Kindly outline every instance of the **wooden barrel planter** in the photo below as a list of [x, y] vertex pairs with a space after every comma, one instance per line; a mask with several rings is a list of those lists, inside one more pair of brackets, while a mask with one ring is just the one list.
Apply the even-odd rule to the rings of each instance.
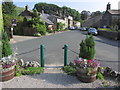
[[16, 63], [12, 64], [9, 65], [5, 68], [2, 67], [1, 73], [1, 77], [2, 81], [6, 81], [12, 79], [14, 77], [15, 73], [15, 64]]
[[82, 68], [76, 67], [77, 71], [77, 78], [81, 81], [87, 83], [88, 83], [92, 82], [96, 80], [97, 72], [97, 68], [93, 69], [91, 73], [90, 74], [90, 75], [87, 74], [87, 70]]

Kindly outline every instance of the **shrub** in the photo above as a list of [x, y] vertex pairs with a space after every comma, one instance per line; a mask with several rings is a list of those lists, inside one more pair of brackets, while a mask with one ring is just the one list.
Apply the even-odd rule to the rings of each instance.
[[95, 50], [95, 46], [94, 39], [92, 35], [89, 36], [88, 35], [84, 41], [83, 39], [80, 45], [80, 52], [79, 57], [82, 57], [84, 59], [93, 59], [94, 58]]
[[3, 32], [2, 35], [2, 57], [6, 57], [12, 54], [12, 50], [9, 43], [8, 36], [6, 32]]
[[4, 26], [4, 27], [9, 28], [11, 27], [12, 23], [12, 19], [16, 19], [16, 21], [17, 23], [23, 21], [23, 17], [19, 16], [16, 16], [4, 14], [3, 16]]
[[60, 31], [64, 31], [64, 26], [66, 26], [62, 23], [61, 22], [57, 23], [57, 30]]
[[35, 28], [37, 31], [37, 32], [41, 34], [41, 35], [45, 35], [46, 33], [46, 28], [45, 24], [41, 21], [42, 24], [38, 23], [36, 23], [32, 25], [34, 29]]
[[76, 73], [76, 69], [70, 66], [64, 66], [63, 68], [64, 72], [68, 74], [69, 75], [75, 75]]
[[26, 68], [20, 67], [18, 63], [17, 63], [15, 67], [15, 76], [28, 75], [36, 74], [40, 74], [44, 72], [44, 68], [40, 67], [28, 67]]
[[36, 33], [35, 35], [34, 33], [34, 36], [39, 37], [42, 35], [40, 33]]

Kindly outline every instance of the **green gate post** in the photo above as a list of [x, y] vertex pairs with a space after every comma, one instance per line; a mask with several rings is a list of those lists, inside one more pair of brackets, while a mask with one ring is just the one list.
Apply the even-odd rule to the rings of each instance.
[[40, 50], [41, 56], [41, 67], [44, 67], [44, 47], [43, 43], [40, 47], [41, 51]]
[[64, 46], [64, 66], [68, 65], [68, 45], [66, 43]]

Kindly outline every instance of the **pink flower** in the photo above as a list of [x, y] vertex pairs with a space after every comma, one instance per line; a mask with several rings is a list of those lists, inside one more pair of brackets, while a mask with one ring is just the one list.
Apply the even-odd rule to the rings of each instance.
[[87, 63], [90, 63], [91, 61], [92, 60], [88, 60]]

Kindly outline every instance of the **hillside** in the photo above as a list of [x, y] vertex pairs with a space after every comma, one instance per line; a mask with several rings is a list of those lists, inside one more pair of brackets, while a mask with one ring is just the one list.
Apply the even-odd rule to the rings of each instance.
[[24, 12], [24, 8], [22, 7], [16, 7], [17, 15], [19, 15], [23, 10]]

